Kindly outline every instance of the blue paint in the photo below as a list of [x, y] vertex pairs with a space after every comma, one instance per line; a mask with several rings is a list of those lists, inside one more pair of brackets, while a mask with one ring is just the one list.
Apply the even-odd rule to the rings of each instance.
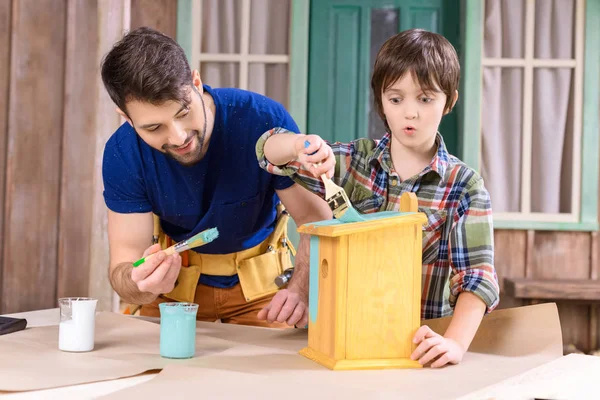
[[363, 215], [362, 215], [350, 204], [348, 204], [348, 208], [346, 210], [343, 214], [343, 215], [335, 217], [341, 222], [346, 223], [348, 223], [366, 221], [366, 220]]
[[313, 324], [316, 323], [318, 308], [319, 280], [319, 242], [319, 237], [312, 235], [310, 238], [310, 258], [309, 281], [309, 316]]
[[195, 353], [196, 321], [196, 316], [198, 308], [198, 304], [186, 303], [176, 303], [171, 302], [159, 304], [160, 314], [160, 356], [167, 358], [173, 358], [180, 359], [193, 357]]
[[[365, 221], [368, 221], [395, 217], [403, 215], [409, 215], [417, 213], [408, 212], [384, 211], [375, 213], [367, 214], [362, 214], [361, 217], [363, 217]], [[306, 225], [323, 226], [329, 226], [340, 225], [344, 223], [343, 221], [335, 219], [330, 220], [326, 220], [313, 223]]]
[[[211, 228], [202, 232], [198, 235], [202, 241], [201, 244], [206, 244], [211, 242], [217, 238], [218, 238], [219, 234], [218, 229], [216, 228]], [[195, 241], [193, 240], [188, 240], [189, 243], [193, 243]]]

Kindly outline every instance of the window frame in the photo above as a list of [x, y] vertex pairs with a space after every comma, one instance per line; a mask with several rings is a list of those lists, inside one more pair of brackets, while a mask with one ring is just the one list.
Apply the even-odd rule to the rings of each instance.
[[[584, 3], [585, 25], [583, 35], [583, 69], [582, 73], [583, 83], [581, 116], [580, 120], [581, 132], [579, 148], [581, 152], [580, 164], [574, 167], [575, 174], [580, 170], [580, 180], [575, 185], [575, 191], [579, 186], [579, 193], [574, 196], [580, 198], [574, 209], [575, 220], [543, 221], [544, 216], [555, 216], [560, 214], [532, 213], [528, 214], [516, 213], [494, 215], [494, 226], [498, 229], [523, 229], [546, 230], [587, 231], [598, 231], [598, 138], [599, 134], [598, 121], [600, 78], [600, 52], [598, 46], [586, 38], [598, 37], [600, 20], [600, 3], [593, 1], [580, 0]], [[465, 22], [461, 35], [464, 41], [462, 65], [464, 71], [461, 87], [463, 103], [459, 114], [459, 131], [461, 135], [460, 158], [466, 163], [479, 171], [481, 163], [481, 126], [482, 92], [483, 84], [482, 75], [485, 59], [483, 55], [484, 31], [484, 3], [480, 0], [461, 0], [461, 6]], [[535, 8], [535, 0], [525, 0], [531, 11]], [[480, 112], [467, 114], [465, 110], [475, 110]], [[574, 58], [577, 59], [577, 49]]]
[[[308, 36], [308, 2], [300, 0], [291, 0], [290, 7], [291, 16], [290, 41], [289, 54], [250, 54], [250, 36], [251, 0], [239, 0], [242, 7], [241, 13], [240, 48], [238, 53], [203, 53], [201, 48], [202, 32], [202, 10], [203, 0], [179, 0], [177, 11], [177, 40], [184, 50], [192, 68], [199, 70], [202, 76], [201, 62], [229, 63], [233, 62], [239, 64], [238, 81], [238, 88], [248, 90], [249, 64], [287, 64], [289, 73], [289, 99], [290, 109], [294, 110], [298, 117], [302, 118], [302, 109], [297, 106], [302, 101], [301, 92], [293, 89], [301, 83], [302, 76], [307, 74], [303, 72], [301, 60], [303, 29]], [[306, 24], [302, 23], [303, 13], [306, 13]], [[308, 54], [308, 48], [304, 51]], [[290, 61], [294, 59], [294, 64]]]

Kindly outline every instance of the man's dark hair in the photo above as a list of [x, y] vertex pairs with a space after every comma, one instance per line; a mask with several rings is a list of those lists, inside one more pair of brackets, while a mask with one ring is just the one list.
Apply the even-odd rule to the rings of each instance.
[[441, 35], [420, 29], [411, 29], [399, 33], [388, 39], [380, 49], [376, 58], [371, 83], [376, 108], [381, 118], [385, 121], [382, 102], [382, 93], [409, 71], [424, 91], [431, 91], [438, 86], [447, 96], [445, 111], [450, 111], [459, 82], [460, 74], [460, 65], [456, 51], [449, 41]]
[[193, 83], [189, 64], [184, 51], [173, 39], [153, 29], [146, 27], [141, 27], [129, 32], [118, 42], [112, 48], [102, 61], [101, 74], [104, 85], [111, 98], [118, 107], [126, 113], [126, 102], [136, 100], [158, 105], [162, 104], [167, 101], [174, 101], [185, 104], [189, 103], [189, 90]]

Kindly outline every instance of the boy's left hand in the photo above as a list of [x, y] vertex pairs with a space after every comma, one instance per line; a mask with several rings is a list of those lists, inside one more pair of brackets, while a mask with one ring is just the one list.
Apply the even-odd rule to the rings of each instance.
[[416, 332], [413, 339], [413, 343], [420, 343], [411, 356], [411, 360], [418, 360], [422, 366], [437, 358], [431, 365], [432, 368], [438, 368], [448, 364], [457, 364], [462, 360], [465, 350], [459, 343], [452, 339], [443, 337], [432, 330], [427, 325], [423, 325]]

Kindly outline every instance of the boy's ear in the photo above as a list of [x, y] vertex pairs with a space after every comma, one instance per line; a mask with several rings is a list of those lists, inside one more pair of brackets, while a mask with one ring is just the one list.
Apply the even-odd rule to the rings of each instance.
[[455, 90], [455, 91], [452, 102], [449, 108], [446, 110], [445, 111], [444, 115], [449, 114], [447, 113], [451, 112], [455, 105], [458, 99], [458, 90]]
[[132, 126], [133, 126], [133, 124], [131, 120], [124, 111], [117, 107], [116, 110], [116, 112], [120, 115]]

